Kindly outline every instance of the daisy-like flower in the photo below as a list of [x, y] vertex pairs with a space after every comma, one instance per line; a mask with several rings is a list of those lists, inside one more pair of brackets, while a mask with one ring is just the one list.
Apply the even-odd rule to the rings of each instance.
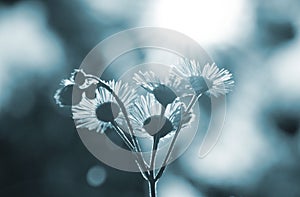
[[[117, 103], [115, 99], [110, 92], [106, 89], [100, 86], [96, 91], [96, 98], [92, 99], [87, 98], [86, 93], [83, 94], [83, 98], [79, 104], [72, 107], [72, 112], [74, 121], [77, 128], [86, 128], [94, 131], [103, 133], [107, 128], [112, 128], [115, 122], [121, 124], [123, 123], [124, 117], [119, 105]], [[116, 93], [123, 103], [125, 107], [130, 107], [136, 98], [136, 94], [135, 90], [130, 88], [127, 83], [122, 84], [122, 81], [115, 82], [113, 79], [106, 84]]]
[[168, 78], [161, 80], [154, 72], [150, 71], [144, 73], [140, 71], [134, 75], [133, 79], [136, 81], [137, 85], [139, 85], [144, 88], [148, 92], [153, 94], [160, 104], [161, 104], [165, 107], [169, 104], [173, 102], [178, 97], [176, 96], [182, 93], [182, 92], [180, 88], [181, 87], [181, 79], [173, 75]]
[[86, 96], [89, 98], [94, 98], [95, 95], [91, 93], [96, 91], [95, 90], [97, 81], [95, 79], [89, 78], [88, 78], [86, 73], [81, 69], [76, 69], [71, 75], [70, 79], [65, 79], [61, 81], [61, 88], [57, 90], [54, 96], [54, 98], [57, 104], [61, 107], [69, 106], [78, 104], [81, 101], [83, 92], [86, 92]]
[[202, 66], [197, 61], [193, 60], [183, 59], [178, 65], [174, 66], [172, 70], [172, 74], [176, 75], [184, 79], [188, 83], [187, 87], [193, 89], [197, 95], [204, 93], [207, 93], [216, 97], [220, 95], [224, 95], [230, 91], [234, 85], [234, 81], [232, 79], [232, 74], [228, 70], [224, 69], [219, 69], [215, 64], [215, 63]]
[[179, 126], [181, 121], [181, 127], [183, 128], [188, 126], [192, 120], [194, 116], [192, 112], [187, 113], [183, 113], [185, 108], [184, 104], [177, 99], [176, 99], [170, 104], [165, 108], [164, 114], [161, 114], [163, 107], [155, 98], [153, 94], [147, 93], [147, 96], [140, 96], [133, 105], [130, 110], [130, 118], [134, 129], [137, 135], [141, 137], [149, 137], [151, 136], [157, 139], [163, 138], [171, 135], [167, 135], [176, 130]]

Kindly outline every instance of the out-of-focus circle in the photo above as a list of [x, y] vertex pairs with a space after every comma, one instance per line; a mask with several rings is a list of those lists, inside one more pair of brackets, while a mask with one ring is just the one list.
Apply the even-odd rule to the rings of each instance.
[[86, 177], [87, 181], [90, 186], [97, 187], [101, 185], [105, 182], [107, 175], [106, 170], [102, 167], [97, 165], [92, 167], [88, 170]]

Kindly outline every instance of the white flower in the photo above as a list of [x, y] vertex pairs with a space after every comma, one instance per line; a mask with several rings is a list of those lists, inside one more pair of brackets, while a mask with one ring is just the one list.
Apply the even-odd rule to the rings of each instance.
[[140, 71], [134, 75], [133, 79], [136, 81], [137, 85], [139, 85], [143, 87], [148, 92], [153, 94], [158, 101], [160, 103], [165, 107], [169, 104], [173, 102], [179, 95], [180, 97], [182, 93], [181, 84], [181, 79], [174, 75], [172, 75], [168, 78], [160, 79], [154, 72], [150, 71], [144, 73]]
[[215, 63], [202, 66], [194, 60], [183, 59], [178, 65], [174, 66], [171, 73], [184, 79], [185, 79], [188, 84], [188, 88], [192, 89], [197, 93], [195, 94], [200, 94], [206, 92], [216, 97], [220, 95], [224, 95], [229, 92], [230, 92], [233, 86], [234, 82], [232, 79], [232, 74], [227, 70], [223, 68], [219, 69], [215, 64]]
[[[120, 108], [115, 99], [109, 91], [103, 87], [99, 87], [96, 91], [96, 96], [93, 100], [86, 97], [85, 92], [81, 101], [78, 105], [72, 106], [72, 112], [74, 121], [77, 128], [86, 128], [90, 130], [94, 130], [102, 133], [108, 128], [112, 128], [112, 123], [116, 122], [122, 124], [124, 118]], [[107, 84], [116, 94], [120, 98], [123, 103], [125, 107], [129, 108], [132, 104], [136, 98], [136, 94], [135, 90], [130, 88], [127, 83], [123, 84], [121, 81], [115, 82], [114, 80], [107, 83]]]
[[76, 105], [77, 104], [81, 101], [83, 92], [86, 92], [88, 97], [94, 97], [94, 95], [90, 96], [89, 92], [92, 91], [92, 92], [95, 90], [97, 81], [96, 79], [86, 77], [89, 76], [81, 69], [75, 69], [70, 78], [68, 79], [63, 79], [60, 84], [61, 88], [57, 90], [54, 96], [56, 103], [57, 104], [61, 107]]
[[88, 88], [91, 84], [93, 84], [97, 83], [97, 80], [93, 78], [87, 77], [92, 75], [87, 74], [81, 69], [75, 69], [73, 73], [71, 73], [71, 75], [70, 79], [66, 79], [62, 81], [62, 84], [66, 84], [70, 85], [71, 84], [75, 85], [76, 84], [80, 89], [84, 89]]
[[147, 93], [147, 96], [140, 96], [136, 101], [130, 110], [130, 118], [135, 132], [137, 136], [144, 137], [149, 137], [151, 136], [161, 138], [168, 136], [179, 127], [181, 120], [181, 127], [183, 128], [188, 126], [192, 120], [193, 116], [192, 112], [186, 113], [181, 113], [185, 111], [185, 107], [184, 103], [180, 102], [178, 98], [173, 102], [166, 107], [163, 116], [161, 114], [163, 107], [155, 98], [152, 94]]

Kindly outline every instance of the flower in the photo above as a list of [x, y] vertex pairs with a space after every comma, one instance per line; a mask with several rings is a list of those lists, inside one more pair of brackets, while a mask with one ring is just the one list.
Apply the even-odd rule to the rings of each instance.
[[176, 130], [179, 126], [181, 121], [181, 128], [187, 127], [193, 118], [193, 114], [191, 111], [186, 113], [182, 113], [185, 109], [184, 103], [180, 102], [178, 97], [170, 104], [165, 108], [164, 114], [161, 114], [162, 110], [164, 110], [163, 106], [156, 100], [153, 94], [146, 93], [148, 94], [145, 96], [140, 96], [136, 101], [130, 110], [130, 118], [135, 132], [137, 136], [144, 137], [149, 137], [151, 136], [159, 139], [168, 136], [171, 132]]
[[182, 91], [181, 92], [180, 86], [181, 82], [179, 78], [175, 76], [171, 76], [162, 80], [156, 76], [154, 72], [150, 71], [144, 73], [140, 71], [137, 73], [135, 73], [133, 78], [136, 82], [138, 86], [139, 85], [143, 87], [148, 92], [153, 94], [160, 104], [161, 104], [165, 107], [176, 99], [178, 94], [180, 95]]
[[[90, 130], [94, 130], [102, 133], [108, 128], [112, 128], [115, 122], [122, 124], [124, 118], [120, 108], [115, 99], [109, 91], [103, 87], [100, 86], [96, 91], [96, 98], [92, 99], [87, 98], [86, 93], [84, 93], [81, 102], [77, 105], [73, 106], [72, 109], [73, 118], [75, 122], [77, 128], [86, 128]], [[134, 89], [130, 89], [127, 83], [122, 84], [122, 81], [115, 82], [113, 79], [106, 84], [113, 90], [123, 103], [125, 107], [129, 108], [133, 102], [136, 98], [136, 94]]]
[[61, 107], [76, 105], [81, 101], [83, 92], [86, 92], [86, 96], [89, 98], [94, 98], [96, 94], [92, 94], [90, 93], [95, 92], [96, 86], [97, 81], [94, 79], [86, 77], [89, 76], [81, 69], [74, 69], [76, 70], [72, 73], [70, 78], [62, 80], [60, 85], [62, 86], [61, 88], [57, 90], [54, 96], [56, 103], [57, 104]]
[[[60, 106], [60, 107], [64, 107], [69, 106], [76, 105], [81, 101], [83, 92], [84, 92], [91, 89], [94, 85], [95, 84], [92, 84], [85, 89], [81, 89], [81, 87], [72, 80], [70, 79], [65, 79], [61, 81], [61, 88], [57, 90], [54, 96], [54, 97], [56, 104]], [[91, 94], [86, 94], [89, 95]]]
[[184, 79], [188, 83], [187, 87], [193, 89], [196, 93], [198, 95], [206, 92], [207, 93], [216, 97], [220, 95], [224, 95], [230, 91], [233, 86], [234, 82], [232, 79], [232, 74], [227, 70], [223, 68], [219, 69], [215, 64], [216, 63], [211, 64], [207, 63], [206, 65], [202, 66], [197, 61], [193, 60], [183, 59], [178, 65], [174, 66], [172, 70], [172, 74], [180, 77]]

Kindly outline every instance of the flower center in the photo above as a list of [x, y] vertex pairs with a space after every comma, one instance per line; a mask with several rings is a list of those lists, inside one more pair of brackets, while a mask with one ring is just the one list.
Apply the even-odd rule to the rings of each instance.
[[168, 118], [162, 117], [159, 115], [155, 115], [146, 119], [143, 124], [143, 127], [146, 131], [148, 133], [152, 136], [155, 136], [160, 138], [165, 136], [173, 130], [174, 130], [174, 128], [171, 121]]
[[190, 79], [189, 80], [192, 87], [196, 93], [196, 94], [200, 94], [205, 92], [210, 89], [208, 87], [212, 85], [208, 84], [208, 79], [206, 82], [202, 76], [192, 76], [188, 78]]
[[175, 93], [168, 87], [162, 84], [161, 84], [153, 90], [153, 93], [158, 102], [162, 104], [165, 107], [169, 104], [173, 102], [177, 97]]
[[83, 73], [82, 72], [79, 72], [75, 73], [74, 77], [75, 83], [79, 85], [83, 85], [85, 82], [85, 77]]
[[118, 115], [120, 111], [120, 109], [119, 105], [113, 102], [107, 102], [100, 104], [96, 109], [96, 115], [99, 120], [106, 122], [113, 122]]

